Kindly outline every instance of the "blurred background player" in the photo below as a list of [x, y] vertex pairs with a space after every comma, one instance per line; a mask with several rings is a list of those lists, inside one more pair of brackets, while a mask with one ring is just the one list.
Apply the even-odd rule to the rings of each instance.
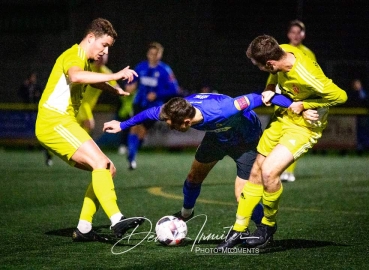
[[[357, 78], [351, 81], [350, 91], [348, 91], [348, 100], [345, 105], [347, 107], [353, 107], [369, 108], [369, 94], [364, 87], [361, 79]], [[369, 117], [366, 115], [356, 115], [356, 128], [357, 138], [356, 154], [361, 155], [369, 149]]]
[[[95, 127], [95, 122], [93, 114], [93, 110], [102, 92], [102, 90], [95, 88], [91, 85], [87, 85], [82, 101], [80, 108], [77, 115], [77, 120], [80, 125], [91, 135]], [[105, 54], [97, 60], [91, 63], [91, 71], [99, 73], [109, 74], [113, 73], [106, 65], [108, 61], [108, 54]], [[108, 82], [112, 87], [119, 87], [118, 83], [113, 80]]]
[[[316, 61], [316, 58], [314, 53], [308, 48], [304, 45], [302, 43], [305, 38], [306, 34], [306, 30], [305, 25], [302, 21], [298, 20], [294, 20], [290, 22], [288, 27], [287, 36], [289, 40], [289, 44], [295, 47], [296, 47], [302, 51], [314, 61]], [[295, 175], [296, 162], [293, 162], [280, 176], [282, 181], [293, 182], [296, 180]], [[268, 81], [267, 84], [269, 83]]]
[[[194, 207], [197, 199], [200, 194], [202, 184], [208, 174], [216, 164], [226, 156], [230, 157], [235, 161], [237, 175], [235, 182], [235, 197], [238, 202], [243, 187], [249, 178], [251, 168], [257, 154], [256, 147], [262, 131], [259, 119], [252, 109], [262, 105], [261, 94], [250, 94], [233, 98], [226, 95], [207, 93], [209, 94], [195, 94], [185, 97], [177, 97], [173, 98], [163, 105], [150, 108], [145, 110], [126, 121], [120, 122], [114, 120], [104, 124], [104, 132], [113, 133], [138, 125], [147, 120], [156, 121], [165, 121], [170, 128], [184, 132], [192, 128], [205, 131], [205, 135], [197, 150], [189, 172], [183, 186], [183, 194], [184, 198], [182, 209], [173, 215], [185, 221], [192, 218], [194, 214]], [[252, 219], [256, 224], [260, 223], [263, 216], [263, 209], [261, 204], [255, 208]], [[288, 98], [278, 94], [273, 100], [275, 104], [287, 107], [292, 103]]]
[[39, 101], [41, 97], [42, 92], [42, 88], [39, 84], [37, 80], [37, 72], [33, 71], [29, 73], [27, 77], [24, 81], [20, 86], [18, 90], [18, 95], [21, 99], [23, 103], [30, 104], [38, 104]]
[[[42, 88], [40, 84], [38, 83], [37, 72], [35, 71], [31, 71], [18, 90], [18, 95], [21, 99], [23, 103], [30, 104], [38, 104], [39, 101], [41, 97], [42, 92]], [[45, 158], [45, 164], [48, 166], [52, 166], [53, 162], [52, 158], [53, 156], [51, 152], [46, 149], [43, 149], [44, 154]]]
[[[146, 109], [163, 104], [171, 98], [179, 95], [179, 85], [171, 68], [165, 63], [161, 61], [163, 54], [164, 48], [159, 42], [153, 42], [148, 45], [147, 53], [146, 54], [147, 60], [140, 62], [135, 68], [135, 70], [139, 76], [131, 83], [127, 83], [125, 87], [126, 92], [134, 92], [136, 89], [136, 95], [133, 102], [133, 110], [135, 115]], [[129, 169], [133, 170], [137, 168], [136, 155], [148, 131], [156, 122], [148, 120], [137, 126], [133, 126], [130, 130], [128, 137], [128, 155]]]
[[[117, 114], [116, 119], [119, 121], [123, 121], [127, 120], [131, 117], [133, 116], [133, 101], [135, 97], [136, 91], [137, 90], [131, 87], [127, 87], [125, 91], [129, 91], [130, 95], [128, 96], [121, 96], [120, 99], [120, 105], [117, 110]], [[123, 155], [127, 154], [128, 150], [128, 141], [129, 129], [127, 129], [122, 131], [119, 138], [119, 142], [118, 153], [119, 155]]]

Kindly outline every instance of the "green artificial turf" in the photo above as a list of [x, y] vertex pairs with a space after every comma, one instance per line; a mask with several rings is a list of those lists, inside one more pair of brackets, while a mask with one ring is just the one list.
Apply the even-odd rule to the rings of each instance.
[[[0, 151], [0, 218], [1, 241], [0, 250], [0, 269], [7, 269], [369, 269], [369, 210], [369, 156], [312, 155], [308, 154], [298, 162], [296, 172], [296, 183], [285, 183], [278, 216], [278, 229], [273, 242], [265, 250], [253, 250], [239, 249], [235, 254], [216, 254], [211, 252], [222, 236], [234, 222], [237, 205], [234, 198], [235, 165], [229, 157], [217, 164], [205, 181], [195, 211], [196, 218], [188, 222], [188, 238], [182, 247], [166, 247], [153, 240], [154, 230], [147, 220], [129, 239], [124, 239], [118, 243], [113, 237], [109, 243], [73, 243], [70, 236], [77, 224], [84, 193], [90, 180], [90, 173], [72, 168], [55, 157], [53, 167], [47, 167], [44, 163], [42, 152], [37, 150], [4, 150]], [[178, 212], [181, 207], [182, 186], [194, 156], [194, 151], [173, 152], [165, 151], [141, 151], [137, 157], [138, 169], [134, 171], [127, 170], [127, 163], [124, 156], [117, 155], [115, 151], [106, 151], [118, 169], [115, 181], [119, 207], [126, 216], [144, 216], [151, 221], [153, 228], [158, 218]], [[101, 208], [95, 216], [94, 227], [103, 234], [111, 237], [108, 220]]]

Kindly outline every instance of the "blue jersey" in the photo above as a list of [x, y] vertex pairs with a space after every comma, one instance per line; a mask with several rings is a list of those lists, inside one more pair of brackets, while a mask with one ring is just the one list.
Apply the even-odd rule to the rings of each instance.
[[251, 107], [247, 107], [243, 110], [240, 110], [235, 107], [235, 102], [243, 97], [233, 98], [226, 95], [218, 94], [195, 94], [184, 98], [196, 108], [200, 110], [204, 118], [201, 123], [191, 126], [191, 128], [208, 132], [212, 132], [218, 141], [234, 144], [249, 143], [253, 142], [259, 139], [262, 131], [260, 122], [255, 112], [249, 109]]
[[[221, 142], [226, 142], [232, 145], [255, 142], [260, 136], [262, 131], [260, 122], [256, 114], [252, 109], [263, 104], [260, 94], [249, 94], [233, 98], [226, 95], [209, 93], [210, 94], [193, 94], [184, 98], [202, 113], [203, 118], [203, 122], [190, 126], [192, 128], [214, 134], [215, 138]], [[140, 113], [126, 121], [119, 123], [122, 130], [141, 123], [147, 120], [160, 120], [160, 114], [161, 106], [157, 106], [146, 110]], [[279, 106], [287, 107], [293, 102], [282, 95], [275, 95], [271, 102]]]
[[[133, 104], [137, 105], [144, 109], [150, 108], [156, 106], [160, 106], [172, 97], [177, 96], [179, 86], [174, 74], [171, 68], [166, 64], [160, 61], [156, 67], [150, 67], [148, 61], [143, 61], [134, 68], [138, 75], [133, 82], [138, 82], [138, 87], [135, 98]], [[157, 96], [156, 100], [151, 102], [146, 99], [147, 94], [151, 92], [155, 92]]]

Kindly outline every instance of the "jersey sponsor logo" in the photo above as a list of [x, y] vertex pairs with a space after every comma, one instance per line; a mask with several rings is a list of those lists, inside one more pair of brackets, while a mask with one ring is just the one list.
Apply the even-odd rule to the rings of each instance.
[[158, 83], [158, 79], [156, 78], [151, 77], [147, 77], [143, 76], [144, 77], [140, 77], [140, 83], [143, 85], [151, 87], [157, 87]]
[[216, 133], [223, 132], [227, 131], [233, 127], [222, 127], [224, 128], [220, 128], [212, 130], [206, 130], [206, 132], [215, 132]]
[[201, 99], [205, 99], [209, 97], [209, 95], [203, 94], [198, 94], [194, 96], [194, 98]]
[[238, 98], [236, 101], [237, 104], [236, 105], [238, 104], [238, 107], [241, 109], [239, 110], [243, 110], [246, 109], [249, 105], [247, 98], [245, 96]]

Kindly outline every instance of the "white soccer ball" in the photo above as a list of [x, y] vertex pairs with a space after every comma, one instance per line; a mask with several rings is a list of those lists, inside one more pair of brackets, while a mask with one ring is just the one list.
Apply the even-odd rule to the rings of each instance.
[[156, 224], [155, 230], [156, 232], [157, 239], [160, 243], [164, 245], [173, 246], [181, 244], [185, 238], [187, 234], [187, 227], [186, 222], [173, 216], [165, 216], [161, 218], [160, 218]]

